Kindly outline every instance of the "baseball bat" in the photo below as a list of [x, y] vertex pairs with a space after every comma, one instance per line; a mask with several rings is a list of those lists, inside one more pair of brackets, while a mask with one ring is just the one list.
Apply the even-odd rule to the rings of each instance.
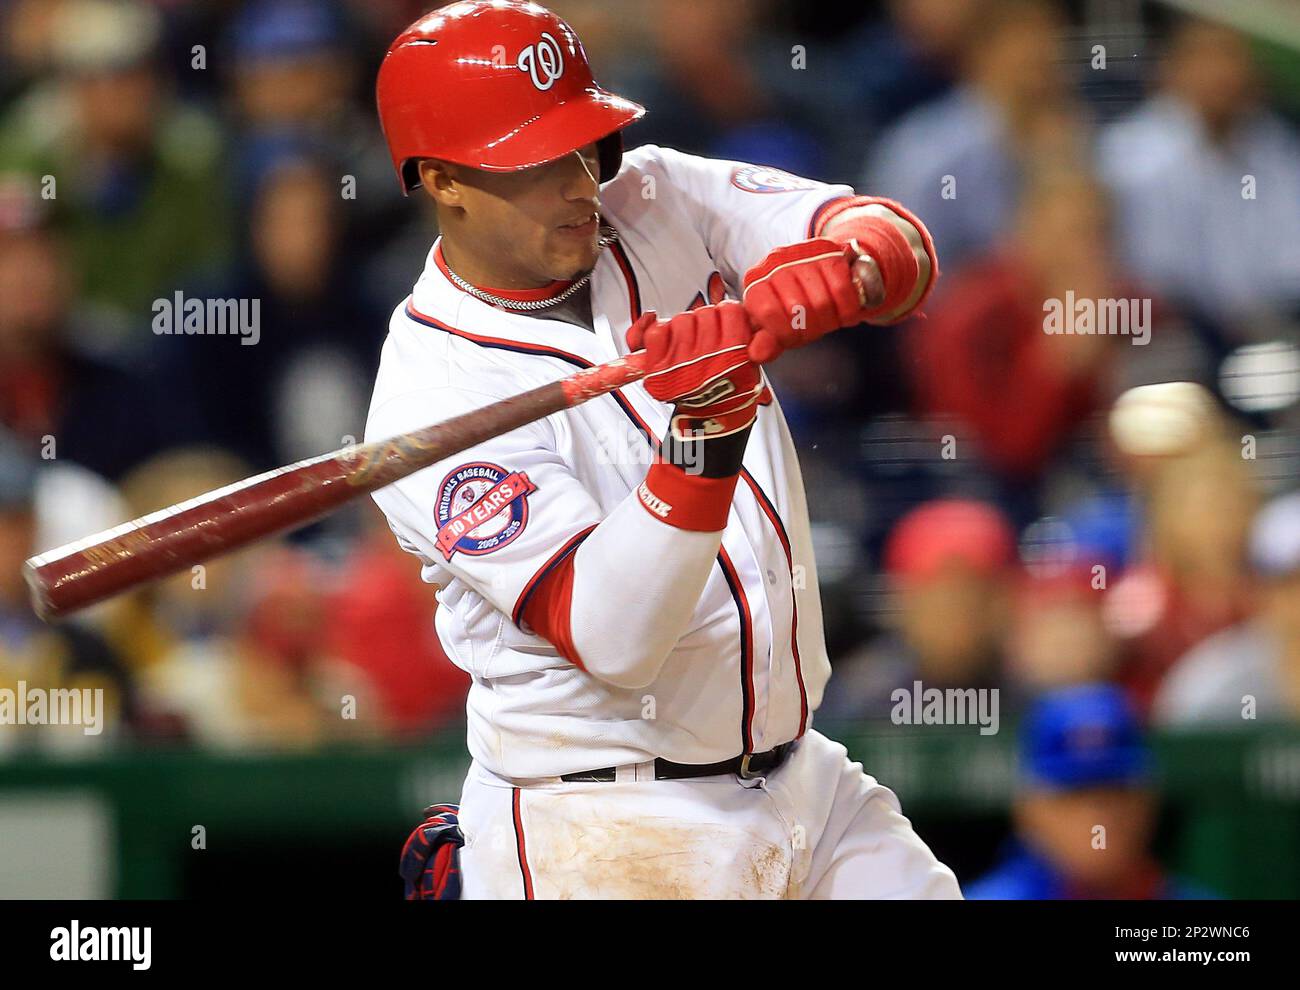
[[[345, 448], [267, 472], [155, 512], [28, 559], [23, 568], [34, 612], [46, 621], [63, 617], [147, 582], [156, 580], [258, 541], [314, 522], [346, 503], [484, 441], [642, 379], [648, 372], [640, 351], [430, 426], [384, 440]], [[874, 262], [860, 253], [851, 270], [863, 304], [880, 293]]]
[[346, 503], [484, 441], [644, 378], [644, 352], [640, 351], [419, 430], [339, 450], [285, 466], [180, 503], [28, 559], [23, 568], [34, 611], [45, 621], [63, 617], [141, 584], [164, 577], [256, 541], [309, 524]]

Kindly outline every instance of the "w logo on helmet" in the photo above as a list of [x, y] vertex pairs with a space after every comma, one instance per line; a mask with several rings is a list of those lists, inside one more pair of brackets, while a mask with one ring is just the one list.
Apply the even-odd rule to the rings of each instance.
[[516, 64], [520, 70], [529, 73], [533, 84], [540, 91], [548, 91], [561, 76], [564, 70], [563, 54], [559, 44], [549, 32], [543, 32], [539, 42], [524, 49], [519, 55]]

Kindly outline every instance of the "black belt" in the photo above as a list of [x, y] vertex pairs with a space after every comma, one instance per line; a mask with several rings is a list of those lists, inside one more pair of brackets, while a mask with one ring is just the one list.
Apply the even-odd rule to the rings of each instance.
[[[765, 752], [745, 755], [711, 764], [680, 764], [660, 758], [654, 760], [655, 780], [684, 779], [718, 775], [735, 774], [744, 779], [751, 779], [770, 774], [782, 764], [794, 747], [795, 742], [787, 742]], [[561, 780], [568, 782], [611, 782], [616, 780], [616, 767], [598, 769], [561, 775]]]

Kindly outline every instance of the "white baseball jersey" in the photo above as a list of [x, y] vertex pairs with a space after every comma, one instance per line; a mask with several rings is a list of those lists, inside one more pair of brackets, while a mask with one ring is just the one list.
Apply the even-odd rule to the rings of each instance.
[[[654, 520], [634, 496], [667, 426], [671, 409], [635, 384], [476, 446], [374, 493], [401, 546], [421, 559], [423, 579], [438, 586], [437, 629], [448, 656], [473, 677], [468, 699], [468, 744], [475, 762], [503, 778], [523, 780], [664, 758], [681, 763], [710, 763], [772, 748], [806, 734], [829, 674], [806, 504], [791, 436], [777, 403], [759, 408], [720, 549], [683, 633], [647, 684], [636, 677], [605, 679], [570, 662], [522, 621], [529, 594], [564, 554], [577, 553], [575, 568], [605, 568], [601, 594], [574, 603], [574, 610], [635, 631], [656, 619], [655, 577], [671, 576], [674, 543], [701, 537]], [[822, 206], [855, 193], [763, 167], [701, 158], [647, 145], [626, 154], [619, 174], [600, 189], [601, 215], [620, 237], [603, 251], [590, 282], [594, 328], [503, 310], [465, 293], [448, 277], [437, 242], [411, 295], [393, 313], [365, 431], [367, 441], [396, 435], [466, 412], [626, 354], [625, 330], [645, 310], [665, 318], [699, 304], [739, 296], [743, 274], [774, 248], [808, 238]], [[610, 647], [634, 653], [637, 642], [620, 643], [615, 631]], [[607, 520], [599, 547], [586, 537]]]

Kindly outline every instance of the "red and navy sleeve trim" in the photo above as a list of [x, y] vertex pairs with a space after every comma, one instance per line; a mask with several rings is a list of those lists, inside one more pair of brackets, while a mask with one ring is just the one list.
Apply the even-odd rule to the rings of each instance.
[[[405, 314], [416, 323], [445, 332], [483, 347], [539, 356], [556, 358], [584, 371], [595, 366], [592, 362], [578, 355], [549, 346], [486, 336], [459, 329], [420, 312], [408, 301]], [[648, 426], [635, 411], [619, 390], [608, 393], [632, 421], [654, 449], [658, 450], [659, 442]]]
[[624, 276], [628, 291], [631, 321], [635, 323], [642, 315], [642, 304], [640, 291], [635, 272], [622, 244], [616, 241], [612, 246], [613, 255]]
[[577, 549], [596, 527], [593, 524], [570, 538], [549, 558], [527, 583], [517, 600], [511, 616], [514, 625], [519, 626], [529, 603], [539, 586], [549, 574]]
[[408, 301], [405, 314], [412, 320], [425, 326], [440, 330], [482, 346], [526, 354], [555, 357], [581, 368], [592, 368], [592, 363], [579, 356], [548, 345], [524, 342], [486, 336], [459, 329], [420, 312], [416, 310], [412, 302]]

